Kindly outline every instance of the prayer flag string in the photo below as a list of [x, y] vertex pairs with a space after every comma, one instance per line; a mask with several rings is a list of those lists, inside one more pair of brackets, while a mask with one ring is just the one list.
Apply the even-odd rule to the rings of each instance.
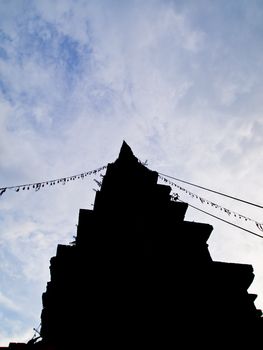
[[[103, 170], [107, 168], [107, 166], [102, 166], [102, 167], [92, 170], [75, 175], [60, 178], [41, 182], [30, 183], [21, 185], [9, 186], [0, 188], [0, 198], [8, 190], [13, 190], [16, 192], [34, 189], [36, 191], [48, 186], [55, 186], [56, 184], [60, 184], [64, 185], [69, 182], [84, 178], [91, 175], [95, 175]], [[258, 230], [263, 231], [263, 224], [257, 221], [239, 213], [233, 211], [218, 204], [204, 198], [192, 192], [185, 188], [178, 185], [174, 182], [159, 173], [158, 175], [159, 179], [168, 184], [176, 188], [201, 202], [201, 204], [206, 204], [227, 214], [230, 216], [254, 223]], [[177, 193], [172, 193], [171, 198], [173, 200], [178, 200], [179, 197]], [[101, 182], [95, 179], [94, 180], [100, 188], [101, 186]]]
[[[198, 200], [203, 204], [206, 204], [225, 213], [229, 216], [233, 216], [240, 219], [254, 223], [258, 229], [262, 232], [263, 232], [263, 223], [260, 223], [255, 220], [251, 218], [231, 210], [211, 201], [204, 198], [180, 186], [168, 179], [161, 175], [158, 175], [159, 179], [172, 186], [175, 187], [186, 194]], [[173, 200], [175, 200], [178, 198], [178, 194], [174, 193], [172, 195]]]
[[0, 188], [0, 197], [8, 190], [13, 190], [16, 192], [34, 189], [36, 191], [38, 191], [43, 188], [49, 186], [55, 186], [56, 184], [60, 184], [65, 185], [66, 183], [80, 179], [82, 179], [82, 180], [86, 177], [91, 175], [95, 175], [100, 172], [107, 168], [107, 166], [102, 166], [102, 167], [89, 171], [79, 174], [66, 177], [59, 178], [57, 179], [49, 180], [41, 182], [30, 183], [21, 185], [11, 186]]

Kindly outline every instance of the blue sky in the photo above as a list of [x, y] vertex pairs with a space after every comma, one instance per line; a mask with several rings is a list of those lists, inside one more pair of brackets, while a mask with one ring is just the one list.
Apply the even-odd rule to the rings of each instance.
[[[100, 167], [116, 159], [123, 139], [127, 141], [140, 159], [147, 159], [150, 168], [255, 202], [263, 203], [262, 177], [263, 165], [263, 119], [262, 114], [263, 74], [263, 1], [209, 0], [189, 1], [156, 0], [142, 1], [108, 1], [1, 0], [0, 8], [0, 187], [63, 177]], [[75, 233], [79, 208], [90, 208], [94, 198], [94, 180], [90, 179], [36, 191], [19, 192], [7, 191], [0, 199], [0, 345], [6, 345], [11, 341], [27, 341], [33, 336], [33, 329], [40, 323], [41, 295], [49, 278], [49, 259], [55, 254], [57, 243], [69, 243]], [[253, 264], [256, 277], [250, 290], [258, 295], [256, 306], [263, 309], [263, 240], [189, 209], [186, 219], [211, 223], [215, 228], [208, 243], [213, 259]], [[262, 211], [195, 190], [195, 192], [223, 206], [262, 222]], [[256, 230], [252, 223], [238, 222], [250, 229]], [[194, 205], [199, 204], [179, 193]], [[205, 211], [213, 209], [201, 206]]]

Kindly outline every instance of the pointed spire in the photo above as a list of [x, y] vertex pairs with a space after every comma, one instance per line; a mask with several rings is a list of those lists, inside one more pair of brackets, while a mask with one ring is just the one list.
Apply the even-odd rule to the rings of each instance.
[[119, 157], [123, 157], [123, 156], [127, 157], [129, 154], [129, 157], [132, 156], [134, 157], [133, 153], [130, 147], [126, 142], [125, 139], [123, 142], [120, 150]]
[[134, 155], [131, 148], [130, 147], [124, 140], [123, 142], [120, 151], [118, 159], [121, 162], [136, 162], [137, 164], [138, 160]]

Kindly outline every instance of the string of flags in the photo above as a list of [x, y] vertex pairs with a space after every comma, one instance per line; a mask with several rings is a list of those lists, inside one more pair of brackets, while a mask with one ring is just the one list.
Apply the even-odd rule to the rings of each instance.
[[73, 181], [80, 179], [82, 179], [82, 180], [86, 177], [91, 175], [95, 175], [100, 172], [107, 168], [107, 166], [102, 166], [102, 167], [89, 171], [79, 174], [61, 178], [39, 182], [20, 185], [6, 187], [0, 188], [0, 196], [1, 196], [8, 190], [13, 190], [17, 192], [26, 190], [30, 190], [32, 189], [36, 191], [38, 191], [43, 188], [47, 186], [55, 186], [56, 184], [60, 184], [64, 185], [68, 182]]
[[[91, 175], [95, 175], [100, 172], [107, 168], [107, 166], [102, 166], [102, 167], [75, 175], [70, 176], [46, 181], [13, 186], [9, 186], [0, 188], [0, 197], [8, 190], [13, 190], [16, 192], [34, 189], [32, 190], [38, 191], [43, 188], [49, 186], [55, 186], [56, 184], [60, 184], [64, 185], [68, 182], [73, 181], [84, 178]], [[241, 214], [228, 209], [218, 204], [204, 198], [178, 185], [164, 176], [158, 174], [159, 179], [180, 190], [192, 197], [198, 200], [203, 204], [206, 204], [227, 214], [230, 216], [254, 223], [259, 230], [263, 233], [263, 224], [251, 218]], [[176, 193], [172, 193], [171, 199], [175, 201], [179, 199], [179, 195]], [[94, 180], [100, 188], [101, 186], [101, 182], [97, 180]]]
[[[233, 211], [226, 208], [218, 204], [204, 198], [178, 185], [170, 180], [159, 174], [158, 175], [159, 179], [172, 186], [177, 188], [187, 194], [193, 198], [198, 199], [202, 204], [206, 204], [211, 206], [212, 207], [221, 211], [222, 211], [230, 216], [235, 216], [233, 217], [237, 218], [254, 223], [259, 230], [263, 232], [263, 223], [257, 222], [257, 221], [253, 219]], [[172, 193], [171, 197], [172, 197], [173, 200], [177, 200], [179, 197], [177, 193]]]

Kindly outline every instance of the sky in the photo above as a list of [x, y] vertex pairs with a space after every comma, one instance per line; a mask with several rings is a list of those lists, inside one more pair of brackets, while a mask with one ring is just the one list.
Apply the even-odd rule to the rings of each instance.
[[[263, 92], [263, 4], [261, 0], [144, 0], [0, 0], [0, 188], [61, 178], [95, 169], [116, 160], [123, 140], [129, 144], [138, 158], [148, 162], [148, 168], [263, 205], [263, 106], [262, 102]], [[37, 192], [32, 189], [23, 191], [7, 190], [0, 198], [0, 346], [8, 345], [11, 341], [28, 341], [34, 334], [33, 328], [39, 326], [42, 307], [41, 296], [49, 279], [49, 259], [56, 254], [57, 244], [67, 244], [73, 240], [80, 208], [92, 208], [98, 175], [54, 186], [46, 186]], [[208, 241], [210, 254], [214, 260], [252, 264], [256, 276], [248, 292], [258, 294], [255, 305], [263, 310], [263, 240], [240, 229], [233, 227], [189, 207], [186, 220], [210, 223], [215, 228]], [[262, 209], [250, 206], [178, 183], [199, 196], [259, 222], [263, 222]], [[260, 234], [253, 221], [236, 218], [194, 198], [174, 187], [182, 200]]]

